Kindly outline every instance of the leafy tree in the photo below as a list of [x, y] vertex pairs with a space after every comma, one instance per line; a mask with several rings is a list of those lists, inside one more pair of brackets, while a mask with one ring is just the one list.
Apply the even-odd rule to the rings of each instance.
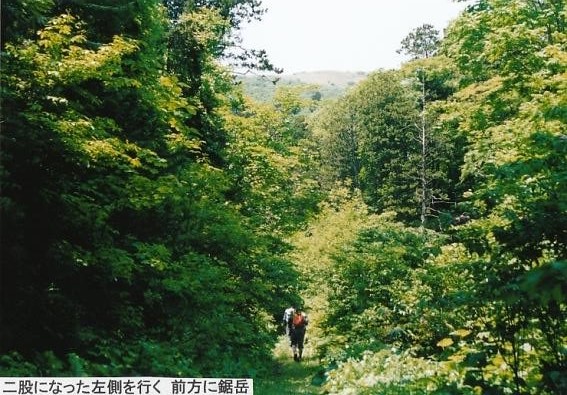
[[[398, 72], [377, 72], [336, 102], [330, 103], [317, 113], [310, 123], [320, 147], [320, 155], [323, 164], [321, 178], [326, 185], [332, 185], [335, 180], [351, 180], [353, 187], [361, 189], [368, 203], [378, 210], [395, 210], [406, 221], [417, 221], [421, 216], [421, 223], [436, 226], [430, 219], [436, 217], [442, 228], [447, 226], [449, 221], [442, 219], [444, 211], [449, 211], [451, 202], [455, 202], [460, 173], [459, 166], [463, 157], [464, 139], [445, 114], [451, 111], [441, 104], [457, 87], [457, 71], [448, 59], [435, 57], [411, 62]], [[434, 101], [426, 109], [423, 104], [429, 100]]]
[[[561, 141], [563, 99], [560, 93], [564, 88], [561, 76], [565, 69], [564, 48], [557, 42], [564, 41], [564, 18], [555, 12], [558, 2], [515, 1], [510, 3], [488, 1], [484, 7], [471, 10], [449, 30], [447, 51], [458, 60], [462, 56], [486, 60], [484, 65], [459, 63], [466, 78], [463, 82], [467, 86], [457, 94], [462, 130], [470, 136], [471, 145], [463, 167], [465, 178], [475, 181], [470, 196], [471, 207], [479, 218], [460, 232], [468, 247], [489, 256], [490, 279], [486, 288], [480, 287], [486, 301], [491, 301], [502, 313], [494, 313], [494, 323], [491, 329], [512, 372], [508, 385], [518, 392], [541, 386], [550, 391], [562, 391], [565, 384], [557, 380], [565, 368], [565, 361], [561, 358], [550, 359], [548, 355], [557, 355], [554, 341], [538, 342], [541, 333], [553, 333], [560, 337], [565, 333], [565, 311], [564, 292], [553, 286], [556, 297], [544, 290], [521, 285], [530, 280], [557, 270], [561, 273], [565, 256], [563, 203], [566, 193], [559, 179], [564, 178], [564, 146]], [[526, 382], [523, 377], [533, 364], [537, 364], [544, 380]], [[538, 351], [530, 353], [519, 346], [528, 343]], [[551, 320], [541, 319], [543, 315], [551, 316]]]
[[[72, 13], [42, 15], [47, 22], [37, 35], [24, 41], [26, 28], [15, 34], [3, 53], [2, 93], [3, 117], [1, 169], [2, 197], [2, 316], [6, 323], [0, 331], [1, 371], [21, 374], [160, 375], [250, 375], [267, 361], [274, 338], [269, 318], [280, 311], [280, 302], [291, 297], [282, 284], [296, 275], [288, 262], [274, 255], [279, 241], [250, 229], [247, 220], [229, 198], [230, 178], [210, 161], [223, 162], [222, 144], [213, 146], [223, 135], [220, 107], [231, 86], [214, 65], [215, 50], [227, 25], [216, 11], [198, 10], [182, 17], [178, 33], [191, 56], [186, 63], [167, 68], [164, 59], [179, 59], [181, 47], [170, 47], [164, 35], [168, 24], [158, 2], [147, 0], [133, 5], [73, 2], [68, 6]], [[122, 20], [108, 29], [99, 21], [105, 14]]]
[[[433, 132], [431, 114], [428, 110], [432, 100], [446, 99], [452, 92], [447, 80], [454, 76], [455, 72], [444, 65], [448, 58], [441, 58], [432, 62], [428, 59], [437, 52], [440, 43], [439, 32], [434, 29], [432, 25], [426, 24], [413, 31], [401, 41], [402, 48], [397, 52], [411, 55], [414, 62], [405, 68], [415, 82], [416, 90], [420, 92], [420, 110], [419, 120], [416, 124], [416, 134], [420, 149], [419, 180], [420, 221], [422, 227], [425, 226], [427, 217], [436, 215], [432, 211], [440, 212], [433, 206], [447, 201], [448, 194], [439, 188], [434, 188], [435, 179], [439, 179], [449, 174], [442, 174], [446, 166], [441, 169], [436, 165], [443, 162], [443, 159], [450, 161], [456, 157], [447, 150], [441, 151], [439, 145], [442, 140], [437, 127], [438, 134]], [[454, 151], [458, 152], [453, 143], [451, 146]], [[442, 153], [448, 156], [445, 158], [439, 157]], [[452, 139], [445, 139], [445, 145]], [[448, 184], [446, 190], [451, 188]], [[427, 84], [431, 81], [431, 87]], [[452, 182], [456, 181], [453, 177]]]
[[416, 28], [403, 39], [401, 43], [401, 48], [396, 52], [400, 53], [404, 53], [411, 56], [412, 59], [428, 58], [435, 55], [438, 49], [440, 43], [439, 32], [430, 24], [424, 24], [421, 26]]
[[242, 212], [248, 215], [255, 227], [264, 232], [283, 235], [300, 227], [317, 209], [317, 205], [322, 195], [316, 180], [315, 159], [311, 153], [305, 122], [305, 115], [311, 101], [302, 97], [303, 88], [282, 88], [277, 94], [272, 104], [268, 105], [245, 101], [229, 115], [231, 128], [229, 132], [230, 142], [228, 152], [231, 164], [230, 173], [234, 179], [233, 199], [241, 205]]
[[[417, 94], [407, 82], [407, 68], [404, 73], [396, 72], [377, 72], [372, 75], [335, 104], [330, 104], [313, 124], [321, 143], [322, 150], [321, 157], [328, 164], [329, 176], [341, 179], [352, 179], [354, 187], [360, 187], [368, 203], [378, 210], [396, 210], [405, 220], [413, 221], [424, 213], [423, 205], [427, 198], [431, 199], [433, 195], [430, 183], [435, 182], [432, 176], [424, 181], [423, 168], [425, 161], [429, 167], [431, 162], [442, 163], [446, 158], [437, 157], [429, 152], [429, 147], [423, 145], [423, 139], [418, 139], [415, 127], [420, 116], [425, 119], [425, 113], [418, 108]], [[434, 176], [446, 178], [445, 168], [441, 168]], [[429, 196], [417, 195], [421, 185], [421, 191], [427, 191]], [[441, 137], [432, 144], [441, 145]], [[427, 158], [423, 152], [423, 148], [427, 148]], [[442, 148], [449, 150], [446, 145]]]
[[208, 9], [219, 15], [227, 24], [226, 28], [223, 32], [223, 41], [217, 48], [217, 56], [227, 60], [234, 67], [247, 70], [253, 70], [274, 72], [280, 74], [282, 70], [274, 66], [269, 59], [266, 51], [262, 49], [252, 49], [243, 47], [241, 38], [239, 32], [243, 23], [251, 22], [253, 20], [259, 20], [266, 10], [262, 8], [262, 4], [260, 0], [233, 0], [229, 1], [209, 0], [162, 0], [167, 9], [169, 18], [175, 23], [182, 17], [183, 13], [190, 13], [199, 9]]
[[[451, 242], [438, 234], [423, 240], [415, 229], [384, 220], [360, 230], [358, 239], [335, 254], [331, 290], [331, 312], [327, 321], [329, 341], [344, 345], [341, 350], [327, 350], [327, 357], [338, 361], [326, 387], [328, 391], [357, 391], [363, 393], [435, 392], [452, 393], [488, 392], [493, 393], [564, 393], [565, 359], [560, 344], [566, 333], [564, 204], [565, 152], [563, 141], [565, 49], [563, 1], [519, 1], [507, 2], [487, 0], [474, 3], [449, 29], [440, 56], [415, 60], [404, 66], [405, 77], [419, 77], [422, 101], [432, 98], [426, 120], [443, 146], [457, 148], [458, 154], [440, 156], [454, 164], [446, 167], [452, 182], [439, 185], [439, 190], [455, 198], [456, 209], [469, 211], [468, 220], [447, 228]], [[417, 368], [410, 377], [399, 378], [394, 372], [410, 360]], [[462, 186], [455, 183], [460, 173]]]
[[359, 134], [357, 133], [356, 114], [345, 99], [323, 105], [310, 121], [310, 125], [314, 138], [318, 142], [321, 167], [319, 174], [319, 179], [328, 190], [334, 187], [337, 180], [350, 181], [354, 188], [360, 188], [360, 177], [361, 163], [359, 148]]
[[[415, 171], [417, 156], [416, 146], [413, 142], [411, 127], [416, 116], [415, 97], [411, 89], [403, 84], [400, 73], [391, 71], [372, 74], [330, 108], [333, 113], [330, 123], [324, 120], [321, 126], [330, 125], [330, 130], [321, 130], [316, 134], [327, 141], [322, 145], [324, 150], [321, 155], [336, 170], [330, 169], [330, 174], [351, 178], [359, 185], [367, 202], [377, 210], [393, 209], [406, 218], [412, 218], [415, 214], [415, 188], [417, 180]], [[338, 161], [333, 163], [333, 157], [336, 153]]]

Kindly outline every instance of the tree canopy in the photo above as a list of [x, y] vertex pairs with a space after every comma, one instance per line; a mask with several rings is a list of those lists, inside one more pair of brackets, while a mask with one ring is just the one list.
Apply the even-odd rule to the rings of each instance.
[[430, 24], [416, 28], [401, 42], [401, 51], [411, 58], [397, 70], [377, 70], [334, 100], [323, 100], [313, 85], [277, 86], [272, 97], [259, 104], [245, 94], [224, 60], [230, 58], [242, 67], [273, 69], [262, 50], [240, 48], [238, 33], [243, 24], [264, 14], [260, 0], [194, 1], [183, 0], [95, 1], [2, 1], [2, 45], [0, 163], [1, 198], [0, 373], [5, 376], [107, 376], [268, 377], [281, 368], [273, 357], [282, 311], [291, 304], [305, 304], [311, 317], [309, 348], [321, 371], [313, 379], [325, 393], [554, 394], [567, 392], [567, 250], [566, 25], [565, 0], [477, 0], [446, 29], [442, 40]]
[[[232, 159], [229, 130], [236, 127], [239, 140], [246, 126], [227, 126], [225, 112], [235, 113], [244, 106], [233, 89], [230, 75], [216, 64], [228, 34], [245, 17], [256, 14], [253, 1], [222, 5], [185, 3], [177, 20], [171, 20], [159, 2], [149, 0], [140, 2], [70, 2], [65, 6], [51, 2], [2, 5], [16, 18], [8, 23], [2, 63], [2, 305], [1, 352], [6, 373], [59, 375], [68, 372], [107, 375], [138, 374], [198, 375], [247, 374], [258, 369], [258, 361], [267, 361], [275, 336], [268, 322], [279, 313], [281, 303], [294, 301], [298, 296], [285, 284], [295, 282], [296, 270], [278, 253], [287, 248], [282, 239], [256, 227], [257, 212], [248, 213], [241, 205], [263, 206], [277, 213], [278, 202], [268, 202], [269, 197], [247, 195], [245, 186], [232, 176], [247, 168]], [[311, 209], [303, 204], [294, 220], [301, 223]], [[29, 31], [31, 16], [37, 17], [37, 35]], [[259, 175], [263, 183], [271, 183], [269, 172]], [[285, 219], [279, 219], [270, 226], [277, 229]], [[21, 358], [34, 366], [20, 364]]]

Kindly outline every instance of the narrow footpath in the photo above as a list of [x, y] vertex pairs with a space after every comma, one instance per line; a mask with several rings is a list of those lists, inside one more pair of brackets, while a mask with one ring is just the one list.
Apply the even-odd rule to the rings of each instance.
[[277, 366], [271, 378], [259, 378], [254, 381], [254, 393], [260, 395], [288, 395], [321, 394], [321, 387], [317, 385], [317, 374], [321, 369], [318, 360], [309, 344], [309, 339], [307, 334], [307, 342], [304, 349], [304, 359], [300, 362], [295, 362], [292, 357], [287, 337], [283, 336], [280, 339], [274, 350], [274, 357], [277, 362]]
[[[321, 394], [325, 366], [321, 364], [316, 351], [326, 342], [326, 335], [321, 326], [329, 309], [329, 290], [327, 281], [332, 265], [332, 255], [356, 236], [356, 229], [360, 228], [368, 216], [364, 205], [359, 200], [349, 198], [344, 201], [342, 208], [338, 211], [335, 206], [327, 208], [309, 224], [309, 231], [299, 231], [288, 241], [295, 247], [289, 257], [294, 263], [304, 286], [300, 295], [304, 302], [303, 307], [309, 318], [309, 324], [307, 328], [303, 359], [300, 363], [293, 360], [288, 338], [282, 335], [274, 349], [274, 359], [277, 363], [275, 371], [269, 378], [259, 378], [254, 381], [255, 395], [286, 395]], [[282, 311], [286, 306], [282, 306]]]

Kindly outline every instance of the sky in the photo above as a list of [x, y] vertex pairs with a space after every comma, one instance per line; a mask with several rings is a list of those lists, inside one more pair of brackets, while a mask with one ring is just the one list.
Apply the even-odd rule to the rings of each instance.
[[457, 3], [451, 0], [351, 0], [347, 1], [325, 0], [262, 0], [263, 7], [268, 9], [260, 22], [255, 21], [245, 26], [242, 32], [243, 46], [255, 49], [265, 49], [274, 66], [284, 69], [284, 75], [305, 71], [363, 71], [368, 72], [382, 68], [386, 69], [397, 68], [408, 58], [396, 53], [401, 41], [414, 29], [426, 23], [432, 24], [440, 33], [465, 7], [466, 3]]

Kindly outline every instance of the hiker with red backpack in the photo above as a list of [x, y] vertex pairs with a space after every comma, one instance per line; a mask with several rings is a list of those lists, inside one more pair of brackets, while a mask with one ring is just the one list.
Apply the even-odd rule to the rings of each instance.
[[290, 338], [293, 355], [295, 361], [297, 362], [301, 361], [303, 352], [306, 329], [308, 323], [308, 317], [302, 310], [297, 308], [292, 315], [290, 325]]

